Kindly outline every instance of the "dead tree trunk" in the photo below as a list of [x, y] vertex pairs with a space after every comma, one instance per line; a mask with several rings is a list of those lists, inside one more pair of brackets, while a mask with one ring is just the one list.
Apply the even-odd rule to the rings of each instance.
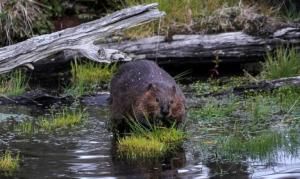
[[209, 35], [174, 35], [171, 42], [166, 41], [164, 36], [158, 36], [132, 41], [124, 41], [120, 43], [100, 44], [106, 48], [118, 49], [119, 50], [126, 53], [136, 55], [138, 59], [139, 57], [155, 60], [159, 63], [209, 63], [217, 57], [222, 60], [222, 63], [231, 62], [237, 62], [241, 63], [246, 62], [256, 62], [263, 59], [267, 52], [269, 52], [282, 45], [291, 45], [299, 49], [300, 47], [300, 28], [290, 27], [278, 30], [268, 37], [255, 37], [242, 32], [233, 32]]
[[130, 60], [130, 58], [120, 51], [113, 49], [109, 49], [94, 45], [94, 42], [110, 35], [115, 32], [144, 23], [157, 19], [163, 16], [165, 14], [157, 9], [158, 4], [154, 3], [155, 4], [141, 5], [121, 10], [105, 17], [94, 21], [82, 24], [78, 26], [53, 33], [34, 37], [22, 42], [12, 45], [0, 48], [0, 74], [7, 72], [19, 66], [28, 64], [31, 68], [36, 62], [44, 59], [49, 60], [49, 58], [53, 58], [56, 54], [65, 50], [73, 50], [92, 60], [100, 62], [109, 62], [113, 60]]

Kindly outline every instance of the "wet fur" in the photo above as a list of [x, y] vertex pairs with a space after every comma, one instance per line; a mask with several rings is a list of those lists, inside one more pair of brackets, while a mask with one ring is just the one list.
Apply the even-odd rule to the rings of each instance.
[[179, 123], [183, 121], [185, 117], [185, 98], [181, 90], [172, 77], [166, 72], [155, 64], [154, 62], [146, 60], [139, 60], [141, 61], [129, 62], [121, 66], [116, 75], [112, 78], [110, 88], [111, 95], [110, 98], [110, 104], [111, 118], [114, 124], [120, 127], [127, 123], [123, 121], [128, 117], [132, 117], [142, 123], [145, 123], [145, 116], [152, 122], [155, 120], [168, 119], [164, 121], [170, 123], [176, 122]]

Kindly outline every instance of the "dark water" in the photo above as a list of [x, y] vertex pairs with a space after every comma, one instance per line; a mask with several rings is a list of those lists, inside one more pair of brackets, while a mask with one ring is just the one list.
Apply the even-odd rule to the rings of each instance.
[[[268, 162], [245, 158], [244, 161], [238, 164], [229, 162], [225, 163], [209, 162], [204, 162], [200, 156], [201, 148], [197, 147], [200, 136], [195, 135], [189, 136], [186, 142], [181, 150], [172, 155], [160, 160], [154, 161], [130, 161], [122, 160], [116, 157], [113, 137], [107, 126], [108, 118], [108, 112], [105, 104], [105, 96], [94, 98], [90, 98], [85, 101], [89, 117], [88, 121], [83, 126], [79, 126], [69, 130], [57, 132], [49, 134], [37, 134], [30, 137], [26, 136], [18, 135], [12, 132], [10, 127], [14, 122], [32, 118], [44, 114], [43, 109], [32, 106], [0, 106], [0, 119], [1, 123], [0, 132], [0, 150], [8, 149], [14, 152], [19, 152], [22, 160], [20, 170], [10, 178], [23, 178], [29, 179], [44, 178], [133, 178], [300, 178], [300, 156], [291, 154], [278, 150], [276, 156]], [[9, 178], [1, 175], [0, 178]]]

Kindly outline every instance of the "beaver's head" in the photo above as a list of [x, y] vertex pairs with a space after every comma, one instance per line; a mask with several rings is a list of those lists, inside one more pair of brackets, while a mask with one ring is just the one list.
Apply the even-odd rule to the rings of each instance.
[[150, 119], [158, 120], [162, 120], [164, 122], [168, 121], [170, 123], [177, 122], [181, 122], [183, 117], [184, 117], [185, 111], [185, 106], [183, 96], [178, 95], [177, 91], [176, 86], [169, 86], [162, 83], [150, 83], [147, 88], [143, 95], [137, 100], [137, 112]]

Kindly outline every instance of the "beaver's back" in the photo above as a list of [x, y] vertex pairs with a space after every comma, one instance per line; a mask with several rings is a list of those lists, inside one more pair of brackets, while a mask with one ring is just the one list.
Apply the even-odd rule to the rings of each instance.
[[123, 65], [122, 65], [117, 73], [113, 78], [111, 82], [111, 90], [112, 94], [115, 94], [121, 92], [125, 92], [129, 90], [132, 92], [132, 90], [136, 91], [137, 92], [143, 92], [147, 87], [150, 83], [161, 82], [165, 83], [166, 84], [175, 85], [176, 83], [174, 79], [167, 73], [163, 70], [155, 63], [151, 61], [145, 60], [140, 60], [138, 61], [130, 62]]

